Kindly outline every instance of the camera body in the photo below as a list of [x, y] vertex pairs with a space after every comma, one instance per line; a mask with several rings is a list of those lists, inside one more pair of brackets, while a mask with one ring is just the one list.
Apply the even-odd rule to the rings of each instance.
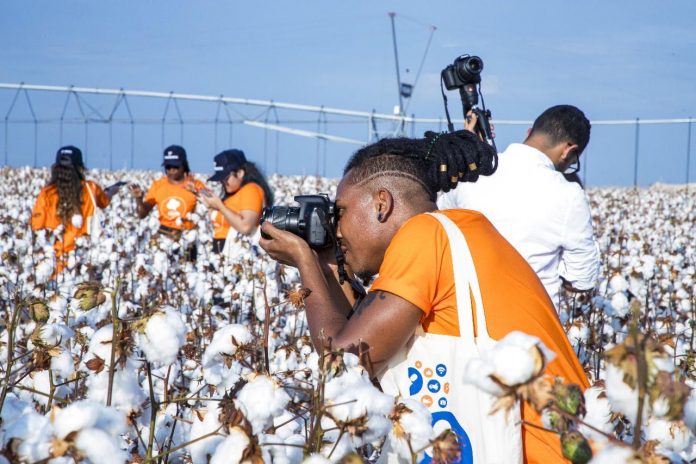
[[447, 66], [442, 72], [442, 77], [447, 90], [451, 90], [460, 89], [467, 85], [474, 85], [481, 82], [481, 78], [480, 74], [483, 69], [483, 60], [477, 56], [463, 55], [456, 58], [453, 64]]
[[268, 221], [276, 227], [294, 234], [304, 239], [311, 248], [319, 249], [335, 246], [335, 230], [336, 224], [334, 203], [330, 200], [328, 195], [323, 193], [314, 195], [298, 195], [293, 198], [300, 206], [276, 206], [269, 208], [264, 208], [261, 219], [261, 223]]

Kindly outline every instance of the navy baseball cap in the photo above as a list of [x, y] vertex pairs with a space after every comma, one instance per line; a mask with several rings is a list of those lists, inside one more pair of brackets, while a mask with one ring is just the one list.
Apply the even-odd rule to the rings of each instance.
[[82, 153], [80, 149], [74, 146], [64, 146], [59, 149], [56, 154], [56, 164], [59, 164], [63, 166], [69, 166], [80, 167], [84, 168], [82, 157]]
[[184, 148], [178, 145], [172, 145], [164, 149], [163, 157], [163, 161], [162, 166], [173, 166], [180, 167], [184, 165], [187, 161], [187, 156], [186, 152]]
[[220, 153], [214, 157], [215, 167], [214, 166], [215, 173], [207, 180], [212, 181], [223, 181], [227, 178], [229, 174], [243, 167], [247, 161], [243, 151], [236, 149], [229, 149]]

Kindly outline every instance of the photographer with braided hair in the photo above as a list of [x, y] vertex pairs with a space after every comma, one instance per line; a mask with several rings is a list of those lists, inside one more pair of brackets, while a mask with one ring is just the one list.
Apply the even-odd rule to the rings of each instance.
[[98, 208], [102, 209], [109, 205], [110, 199], [117, 191], [120, 185], [116, 184], [111, 188], [104, 190], [95, 182], [85, 179], [85, 167], [83, 163], [81, 150], [73, 146], [64, 146], [57, 151], [55, 163], [51, 166], [51, 176], [47, 185], [40, 191], [32, 211], [31, 224], [32, 230], [48, 229], [52, 231], [62, 226], [62, 234], [57, 238], [54, 246], [57, 262], [56, 273], [60, 272], [65, 264], [65, 255], [75, 249], [75, 238], [86, 235], [94, 235], [96, 231], [92, 230], [93, 223], [92, 219]]
[[[541, 418], [528, 406], [512, 414], [508, 422], [500, 414], [488, 415], [492, 399], [471, 385], [462, 384], [464, 364], [478, 344], [500, 339], [516, 329], [540, 338], [557, 356], [548, 366], [548, 372], [587, 388], [588, 382], [539, 279], [526, 262], [481, 213], [467, 210], [436, 211], [436, 192], [453, 188], [460, 181], [475, 181], [479, 175], [490, 175], [496, 167], [496, 152], [472, 134], [462, 131], [444, 134], [428, 134], [424, 139], [388, 138], [356, 151], [346, 166], [336, 194], [337, 237], [351, 271], [366, 282], [376, 276], [366, 297], [352, 309], [324, 257], [310, 249], [304, 239], [263, 222], [260, 245], [276, 260], [298, 268], [304, 286], [313, 291], [305, 301], [309, 328], [316, 350], [342, 348], [365, 356], [362, 362], [387, 393], [419, 399], [431, 409], [433, 422], [445, 421], [461, 438], [462, 462], [500, 462], [563, 462], [557, 435], [526, 425], [522, 428], [520, 419], [541, 426]], [[387, 444], [383, 456], [390, 456]]]

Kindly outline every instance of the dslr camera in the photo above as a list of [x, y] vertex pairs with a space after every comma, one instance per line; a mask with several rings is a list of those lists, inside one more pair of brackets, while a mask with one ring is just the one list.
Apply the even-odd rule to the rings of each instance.
[[[471, 56], [467, 54], [457, 57], [452, 64], [445, 67], [441, 74], [441, 80], [444, 84], [447, 90], [453, 90], [458, 89], [460, 94], [463, 110], [465, 116], [472, 110], [477, 116], [477, 122], [475, 130], [482, 138], [492, 146], [495, 147], [489, 120], [491, 116], [490, 111], [486, 110], [484, 104], [482, 109], [478, 107], [481, 78], [481, 73], [483, 69], [483, 60], [477, 56]], [[448, 120], [448, 126], [453, 130], [447, 109], [447, 101], [443, 90], [443, 97]]]
[[300, 206], [276, 206], [268, 208], [264, 208], [261, 219], [261, 223], [268, 221], [276, 227], [294, 234], [304, 239], [311, 248], [318, 249], [336, 247], [336, 227], [335, 206], [326, 193], [312, 195], [298, 195], [293, 198]]

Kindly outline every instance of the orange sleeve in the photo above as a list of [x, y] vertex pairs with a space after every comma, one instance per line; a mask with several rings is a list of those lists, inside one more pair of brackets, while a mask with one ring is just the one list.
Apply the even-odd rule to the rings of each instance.
[[155, 181], [150, 187], [147, 192], [143, 200], [145, 204], [146, 203], [151, 205], [155, 205], [157, 202], [156, 196], [157, 190], [158, 185], [159, 185], [158, 181]]
[[98, 207], [103, 209], [109, 205], [110, 201], [108, 197], [102, 188], [96, 183], [90, 181], [89, 184], [91, 185], [92, 191], [94, 195], [96, 203]]
[[433, 307], [437, 283], [437, 273], [433, 271], [438, 268], [439, 258], [442, 254], [442, 250], [438, 250], [438, 232], [439, 224], [436, 219], [426, 215], [420, 215], [412, 218], [403, 225], [395, 235], [387, 248], [378, 276], [372, 285], [370, 291], [382, 290], [396, 295], [410, 302], [422, 310], [425, 316], [429, 314]]
[[42, 189], [39, 194], [36, 201], [32, 211], [31, 224], [32, 230], [36, 230], [41, 229], [46, 227], [46, 193], [45, 189]]
[[254, 183], [248, 183], [237, 192], [239, 196], [237, 203], [238, 211], [248, 210], [256, 212], [257, 214], [261, 214], [264, 202], [264, 193], [261, 187]]

